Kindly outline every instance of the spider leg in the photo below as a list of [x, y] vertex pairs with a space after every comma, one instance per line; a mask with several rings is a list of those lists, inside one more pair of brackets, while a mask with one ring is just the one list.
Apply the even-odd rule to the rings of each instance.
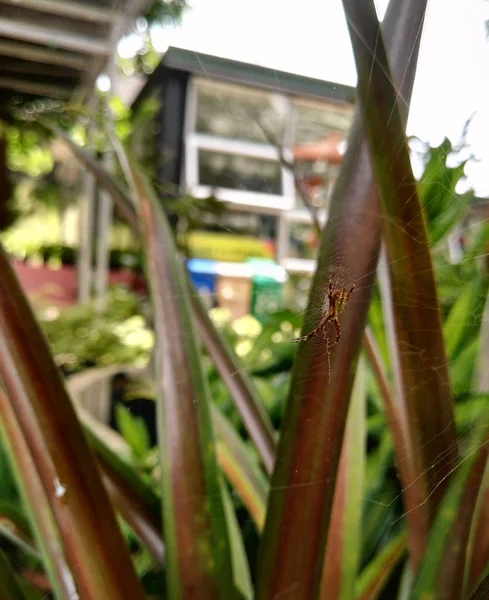
[[339, 321], [337, 317], [335, 315], [334, 322], [336, 327], [337, 335], [335, 342], [336, 345], [340, 340], [341, 336], [341, 329]]
[[321, 321], [318, 326], [307, 334], [302, 336], [298, 338], [293, 338], [289, 341], [296, 342], [307, 341], [315, 336], [324, 332], [327, 323], [330, 319], [329, 315], [326, 315]]

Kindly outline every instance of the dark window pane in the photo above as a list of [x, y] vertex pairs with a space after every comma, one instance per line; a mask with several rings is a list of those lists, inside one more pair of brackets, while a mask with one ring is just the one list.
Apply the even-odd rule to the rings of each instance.
[[243, 235], [259, 236], [261, 223], [259, 215], [248, 212], [241, 212], [230, 210], [218, 215], [207, 213], [203, 214], [201, 220], [200, 229], [212, 232], [220, 232], [232, 234]]
[[208, 186], [250, 191], [280, 195], [282, 190], [281, 177], [281, 169], [279, 163], [266, 160], [209, 151], [199, 150], [199, 184]]
[[314, 229], [310, 224], [296, 223], [291, 222], [289, 226], [289, 249], [288, 256], [289, 258], [310, 259], [316, 259], [318, 248], [318, 237]]

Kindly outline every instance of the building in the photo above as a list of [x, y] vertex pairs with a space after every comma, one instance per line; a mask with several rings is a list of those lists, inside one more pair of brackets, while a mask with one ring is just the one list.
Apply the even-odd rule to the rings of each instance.
[[[311, 207], [320, 222], [325, 222], [329, 198], [341, 160], [341, 148], [350, 128], [354, 111], [354, 88], [177, 48], [169, 48], [158, 67], [150, 77], [134, 103], [136, 112], [148, 98], [157, 98], [161, 105], [154, 118], [140, 135], [139, 145], [146, 164], [152, 163], [157, 181], [164, 197], [189, 194], [197, 199], [213, 195], [227, 206], [226, 227], [232, 230], [253, 232], [261, 238], [268, 238], [273, 245], [277, 261], [290, 271], [307, 272], [314, 269], [314, 243], [308, 244], [312, 231]], [[332, 149], [328, 160], [313, 162], [308, 159], [308, 150], [319, 143]]]

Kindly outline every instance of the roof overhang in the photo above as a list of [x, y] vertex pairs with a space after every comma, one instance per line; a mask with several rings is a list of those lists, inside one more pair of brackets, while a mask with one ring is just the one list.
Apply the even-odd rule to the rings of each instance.
[[60, 99], [85, 98], [93, 88], [96, 77], [106, 68], [107, 62], [114, 53], [118, 42], [122, 35], [131, 28], [136, 17], [146, 12], [153, 0], [0, 0], [0, 97], [7, 98], [19, 94], [28, 98], [39, 97]]
[[163, 71], [166, 69], [179, 70], [210, 79], [215, 79], [297, 96], [306, 97], [322, 100], [328, 99], [350, 104], [355, 102], [355, 88], [350, 86], [326, 81], [256, 65], [175, 47], [170, 47], [164, 55], [158, 68], [150, 78], [158, 79], [157, 70]]

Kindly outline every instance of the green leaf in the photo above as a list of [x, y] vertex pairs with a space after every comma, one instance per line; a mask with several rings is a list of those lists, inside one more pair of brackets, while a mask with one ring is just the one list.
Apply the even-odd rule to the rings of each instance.
[[396, 600], [411, 600], [411, 591], [413, 586], [414, 578], [413, 570], [409, 561], [407, 561], [404, 566], [400, 580], [398, 599]]
[[489, 412], [486, 408], [472, 435], [464, 456], [452, 478], [451, 483], [444, 498], [431, 531], [422, 564], [412, 592], [411, 600], [458, 600], [461, 596], [464, 583], [465, 564], [469, 538], [477, 498], [487, 463], [489, 452]]
[[246, 552], [244, 547], [243, 540], [230, 494], [225, 484], [221, 484], [221, 489], [230, 539], [230, 543], [232, 556], [234, 582], [242, 597], [247, 600], [252, 600], [253, 596], [253, 589]]
[[399, 496], [398, 488], [394, 486], [391, 482], [387, 482], [377, 493], [374, 497], [372, 501], [368, 502], [372, 496], [367, 500], [363, 525], [362, 536], [363, 556], [371, 558], [377, 554], [385, 541], [391, 537], [393, 533], [392, 523], [396, 520], [398, 514], [394, 502]]
[[117, 208], [121, 214], [136, 232], [140, 229], [134, 206], [126, 191], [122, 189], [116, 179], [107, 172], [93, 157], [88, 151], [83, 148], [61, 129], [47, 119], [39, 119], [39, 122], [46, 128], [57, 135], [66, 144], [76, 157], [93, 175], [99, 185], [105, 189], [111, 196], [116, 204]]
[[0, 430], [14, 475], [25, 506], [37, 545], [41, 553], [44, 567], [49, 577], [57, 598], [61, 600], [69, 600], [76, 592], [76, 585], [69, 565], [67, 561], [60, 534], [34, 461], [5, 392], [0, 388]]
[[104, 370], [98, 369], [88, 370], [69, 378], [68, 387], [72, 393], [77, 411], [90, 444], [96, 452], [103, 474], [104, 483], [114, 506], [160, 564], [165, 564], [165, 550], [162, 539], [161, 502], [154, 489], [136, 470], [135, 465], [131, 461], [134, 457], [128, 445], [120, 435], [103, 423], [95, 419], [84, 407], [81, 401], [84, 396], [83, 392], [96, 382], [107, 378], [114, 369], [110, 367]]
[[160, 565], [166, 565], [166, 553], [162, 538], [161, 507], [157, 504], [160, 511], [156, 512], [153, 504], [148, 502], [139, 492], [138, 488], [133, 487], [114, 469], [106, 462], [102, 462], [103, 480], [112, 502], [118, 512], [147, 548]]
[[481, 324], [485, 301], [489, 288], [489, 276], [481, 276], [464, 286], [460, 293], [459, 297], [449, 314], [444, 324], [444, 332], [449, 360], [454, 360], [465, 350], [467, 346], [478, 334]]
[[356, 584], [356, 593], [355, 597], [359, 600], [374, 600], [378, 597], [391, 575], [393, 570], [405, 554], [407, 549], [407, 536], [405, 531], [402, 531], [389, 542], [363, 570]]
[[220, 466], [237, 493], [242, 499], [259, 531], [263, 529], [265, 517], [267, 493], [267, 484], [257, 464], [250, 458], [250, 454], [244, 443], [231, 425], [217, 407], [213, 404], [212, 409], [214, 424], [218, 438], [217, 449]]
[[348, 416], [335, 489], [335, 493], [319, 598], [325, 600], [336, 598], [343, 600], [352, 600], [355, 595], [355, 586], [361, 551], [361, 531], [365, 478], [366, 432], [366, 407], [365, 366], [364, 359], [361, 358], [358, 365]]
[[455, 189], [460, 180], [464, 175], [465, 161], [453, 168], [447, 166], [447, 158], [453, 151], [451, 142], [446, 138], [439, 147], [429, 149], [429, 158], [421, 179], [418, 185], [420, 200], [426, 217], [430, 240], [431, 244], [436, 244], [446, 236], [467, 210], [467, 198], [464, 199], [458, 195]]
[[455, 396], [465, 393], [473, 388], [473, 380], [474, 372], [477, 366], [477, 361], [480, 343], [479, 338], [475, 338], [462, 349], [456, 359], [450, 364], [450, 373], [453, 392]]
[[[18, 507], [19, 501], [19, 495], [10, 463], [7, 457], [6, 451], [4, 450], [3, 441], [0, 436], [0, 480], [2, 492], [1, 497], [1, 506], [10, 505]], [[0, 512], [3, 514], [0, 508]]]
[[143, 458], [148, 452], [150, 448], [150, 444], [149, 435], [145, 424], [144, 419], [133, 416], [128, 409], [120, 405], [116, 405], [116, 417], [119, 429], [121, 431], [122, 435], [133, 451], [136, 457]]
[[18, 581], [15, 573], [9, 562], [7, 557], [0, 547], [0, 574], [1, 596], [2, 600], [27, 600]]
[[128, 445], [119, 434], [106, 425], [92, 416], [82, 404], [83, 394], [92, 384], [105, 379], [115, 371], [113, 366], [106, 369], [90, 369], [70, 377], [67, 382], [67, 386], [73, 398], [78, 416], [84, 427], [84, 432], [104, 469], [110, 469], [126, 485], [134, 490], [140, 498], [139, 502], [146, 505], [156, 513], [161, 513], [160, 500], [152, 486], [145, 481], [136, 470], [132, 453]]
[[215, 327], [192, 285], [190, 295], [196, 321], [200, 336], [222, 379], [228, 388], [232, 398], [242, 418], [244, 424], [260, 455], [268, 473], [272, 471], [275, 459], [275, 441], [273, 427], [257, 392], [256, 387], [222, 334]]
[[472, 392], [474, 393], [465, 394], [456, 405], [455, 412], [457, 429], [460, 440], [465, 440], [467, 436], [473, 432], [474, 424], [479, 422], [484, 415], [484, 412], [489, 403], [489, 393], [482, 393]]
[[33, 541], [30, 537], [27, 537], [18, 530], [10, 520], [5, 521], [5, 516], [0, 512], [1, 519], [0, 528], [0, 536], [13, 544], [27, 555], [32, 557], [37, 560], [41, 560], [41, 555], [36, 548]]
[[[465, 591], [469, 592], [473, 591], [489, 571], [489, 469], [486, 464], [486, 471], [483, 478], [476, 507], [474, 513], [471, 536], [467, 558], [467, 563], [465, 587]], [[489, 395], [485, 394], [482, 414], [484, 414], [489, 400]], [[480, 420], [480, 415], [474, 414], [472, 425]], [[468, 404], [469, 407], [474, 403], [472, 402]]]
[[[409, 446], [406, 424], [406, 417], [404, 408], [400, 403], [395, 401], [387, 376], [386, 369], [381, 357], [380, 351], [371, 330], [367, 327], [364, 338], [364, 347], [367, 353], [372, 370], [375, 375], [383, 401], [386, 418], [391, 432], [396, 454], [396, 464], [404, 489], [405, 502], [410, 507], [417, 502], [415, 482], [412, 481], [413, 476], [412, 453]], [[390, 440], [384, 438], [380, 448], [384, 451]]]

